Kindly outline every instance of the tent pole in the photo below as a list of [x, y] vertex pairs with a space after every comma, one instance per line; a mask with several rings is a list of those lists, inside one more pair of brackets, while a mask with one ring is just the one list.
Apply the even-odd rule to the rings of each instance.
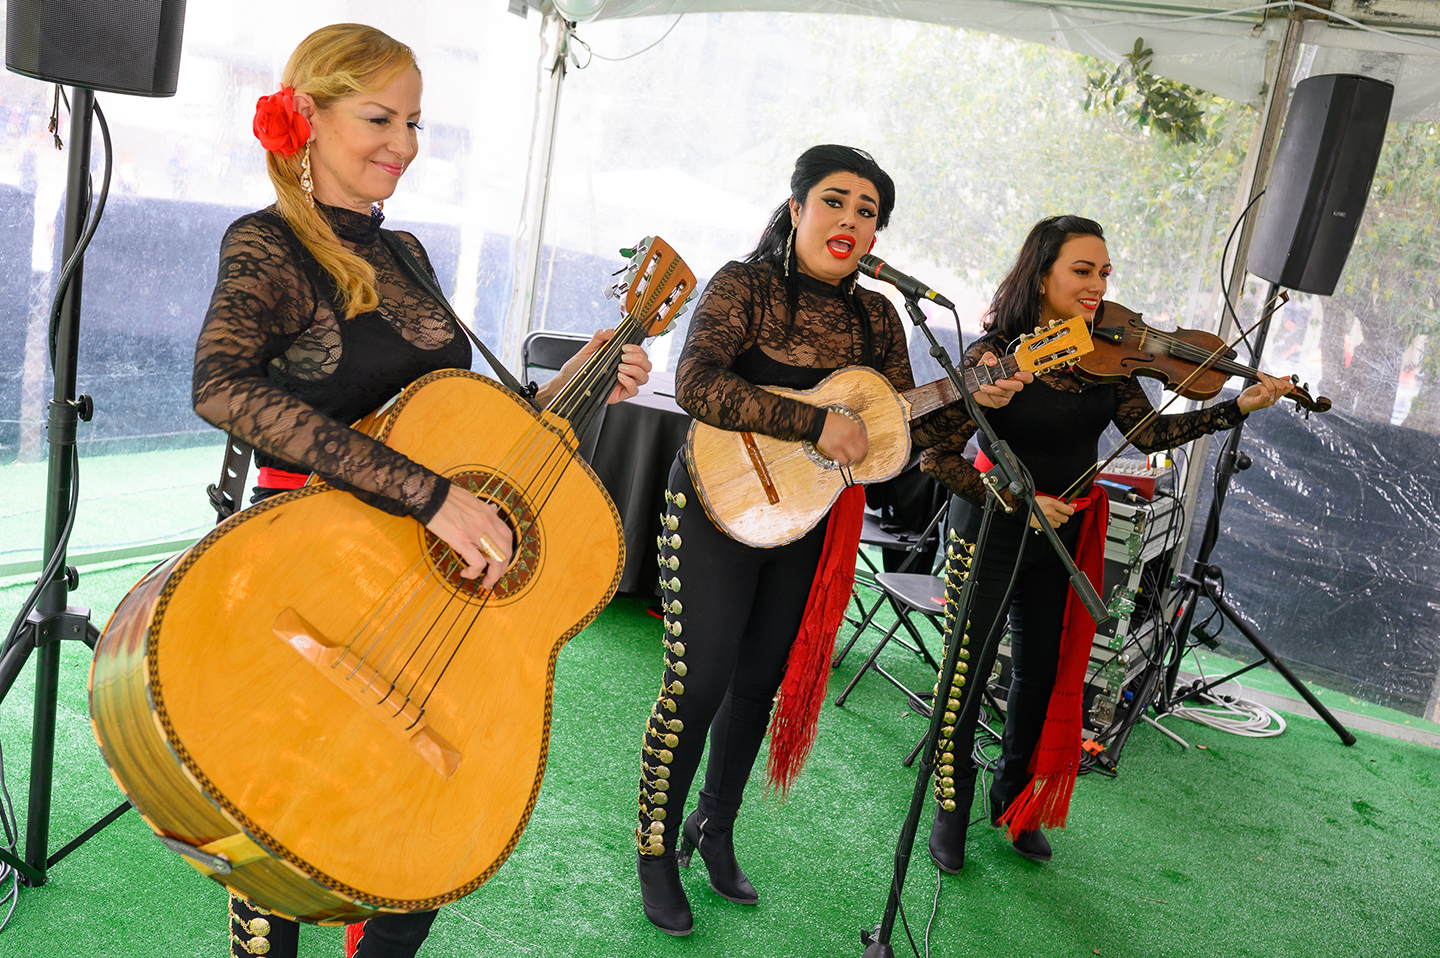
[[524, 199], [515, 238], [514, 272], [509, 307], [503, 332], [501, 358], [508, 368], [518, 371], [523, 339], [533, 327], [541, 263], [561, 90], [566, 73], [566, 63], [573, 26], [553, 10], [541, 21], [541, 51], [538, 73], [537, 92]]
[[[1267, 184], [1288, 102], [1289, 84], [1299, 54], [1304, 21], [1298, 11], [1292, 11], [1282, 40], [1272, 53], [1267, 74], [1268, 90], [1264, 110], [1257, 123], [1246, 158], [1247, 178], [1232, 207], [1232, 223]], [[1231, 302], [1237, 302], [1243, 291], [1247, 273], [1246, 266], [1259, 210], [1257, 205], [1246, 218], [1238, 235], [1233, 265], [1224, 292]], [[1204, 472], [1203, 468], [1190, 468], [1181, 497], [1188, 514], [1193, 514], [1199, 498]], [[1213, 437], [1203, 436], [1194, 442], [1188, 456], [1189, 462], [1202, 465], [1207, 461], [1208, 448]], [[1235, 320], [1222, 305], [1218, 334], [1227, 341], [1237, 328]], [[1179, 545], [1178, 554], [1183, 556], [1188, 548], [1190, 536], [1188, 528]]]

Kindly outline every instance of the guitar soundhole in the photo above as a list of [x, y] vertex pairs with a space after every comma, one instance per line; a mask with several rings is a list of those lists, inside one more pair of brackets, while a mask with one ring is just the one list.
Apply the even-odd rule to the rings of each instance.
[[[449, 477], [452, 483], [469, 489], [471, 493], [495, 504], [517, 538], [516, 558], [507, 572], [493, 589], [493, 598], [504, 599], [523, 591], [540, 568], [540, 546], [537, 528], [538, 516], [528, 499], [510, 483], [487, 471], [462, 472]], [[479, 579], [465, 579], [460, 574], [464, 566], [444, 542], [425, 529], [426, 548], [432, 563], [453, 589], [468, 598], [483, 594]]]
[[[823, 453], [812, 443], [808, 441], [802, 441], [800, 445], [807, 457], [819, 468], [831, 471], [839, 470], [840, 466], [832, 459]], [[838, 413], [863, 426], [864, 422], [860, 414], [846, 407], [838, 405], [827, 405], [822, 408]]]

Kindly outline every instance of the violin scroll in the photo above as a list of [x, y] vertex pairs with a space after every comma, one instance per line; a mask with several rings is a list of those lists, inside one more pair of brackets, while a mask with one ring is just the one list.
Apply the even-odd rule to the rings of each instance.
[[1300, 385], [1297, 376], [1292, 375], [1290, 379], [1292, 384], [1292, 389], [1284, 398], [1293, 400], [1299, 408], [1305, 411], [1307, 415], [1312, 412], [1324, 413], [1332, 408], [1331, 400], [1323, 396], [1313, 399], [1308, 391], [1308, 384]]

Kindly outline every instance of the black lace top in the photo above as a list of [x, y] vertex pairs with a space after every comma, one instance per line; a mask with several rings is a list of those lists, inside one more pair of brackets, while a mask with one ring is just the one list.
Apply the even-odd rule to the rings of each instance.
[[[443, 368], [469, 368], [470, 344], [443, 307], [413, 279], [380, 239], [380, 216], [321, 206], [342, 242], [375, 268], [380, 305], [376, 310], [347, 320], [336, 311], [333, 282], [272, 207], [235, 220], [223, 238], [216, 286], [197, 344], [191, 401], [201, 417], [255, 447], [258, 465], [311, 473], [387, 512], [428, 521], [442, 504], [449, 483], [430, 470], [349, 427], [423, 374]], [[396, 233], [429, 270], [429, 261], [418, 240], [406, 233]]]
[[[1097, 463], [1099, 439], [1111, 421], [1126, 435], [1154, 408], [1140, 385], [1134, 378], [1117, 384], [1095, 385], [1084, 383], [1071, 370], [1052, 370], [1037, 377], [1001, 409], [985, 410], [988, 422], [1031, 472], [1038, 491], [1052, 496], [1084, 494], [1085, 489], [1069, 491], [1071, 485]], [[1177, 447], [1200, 436], [1233, 427], [1244, 418], [1235, 400], [1183, 413], [1156, 416], [1130, 436], [1135, 447], [1146, 453]], [[983, 503], [985, 494], [980, 472], [962, 454], [976, 427], [969, 423], [922, 455], [922, 468], [954, 492], [977, 503]], [[993, 335], [979, 338], [965, 351], [963, 367], [973, 367], [986, 351], [1003, 353], [1003, 347]], [[988, 444], [982, 434], [980, 447], [989, 455]]]
[[[848, 304], [842, 288], [801, 275], [798, 315], [790, 322], [783, 286], [768, 265], [731, 262], [716, 272], [699, 299], [676, 371], [676, 401], [696, 419], [722, 429], [750, 431], [787, 440], [817, 440], [823, 428], [826, 410], [758, 387], [766, 385], [808, 389], [839, 367], [864, 364], [864, 339], [859, 318]], [[858, 286], [854, 294], [868, 315], [872, 331], [873, 365], [899, 392], [914, 387], [903, 324], [890, 302], [879, 293]], [[920, 418], [911, 424], [915, 446], [927, 447], [968, 421], [961, 405]]]

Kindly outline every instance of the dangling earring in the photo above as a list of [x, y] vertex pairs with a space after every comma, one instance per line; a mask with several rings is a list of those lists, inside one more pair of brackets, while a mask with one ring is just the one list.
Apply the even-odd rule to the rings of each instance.
[[792, 229], [787, 238], [785, 257], [783, 265], [784, 274], [787, 278], [790, 274], [790, 265], [793, 254], [793, 247], [796, 234], [796, 228], [792, 223]]
[[301, 162], [300, 184], [308, 207], [313, 209], [315, 205], [313, 194], [314, 188], [311, 169], [310, 150], [310, 144], [307, 140]]
[[372, 202], [372, 216], [383, 215], [384, 204], [384, 200], [379, 200]]

